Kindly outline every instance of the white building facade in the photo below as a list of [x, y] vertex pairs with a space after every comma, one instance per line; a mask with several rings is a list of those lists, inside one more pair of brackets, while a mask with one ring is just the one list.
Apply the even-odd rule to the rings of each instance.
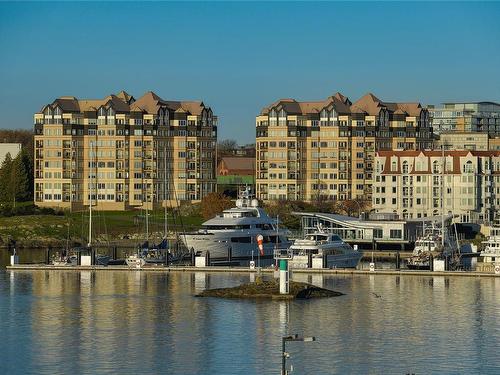
[[494, 218], [496, 210], [500, 207], [500, 151], [448, 151], [434, 150], [412, 151], [395, 150], [397, 151], [378, 151], [375, 160], [375, 176], [373, 186], [372, 206], [375, 212], [394, 213], [398, 214], [400, 218], [407, 219], [444, 215], [454, 215], [456, 222], [471, 223], [490, 223]]
[[13, 159], [17, 157], [17, 156], [21, 151], [22, 145], [19, 143], [0, 143], [0, 168], [3, 161], [4, 161], [7, 154], [10, 154], [11, 158]]

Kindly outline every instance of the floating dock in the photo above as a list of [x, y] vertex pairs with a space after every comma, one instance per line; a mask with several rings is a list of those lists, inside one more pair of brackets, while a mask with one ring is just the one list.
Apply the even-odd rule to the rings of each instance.
[[[208, 272], [245, 273], [254, 273], [258, 272], [258, 268], [252, 269], [245, 267], [217, 267], [213, 266], [207, 267], [179, 266], [146, 266], [139, 268], [124, 266], [57, 266], [42, 264], [15, 264], [17, 265], [7, 266], [7, 270], [16, 271], [103, 271], [101, 272], [112, 271], [145, 272]], [[500, 277], [500, 274], [496, 274], [491, 272], [465, 271], [423, 271], [387, 269], [375, 269], [375, 271], [350, 269], [315, 269], [308, 268], [304, 269], [292, 269], [291, 273], [304, 274], [341, 275], [386, 275], [409, 276], [454, 276], [477, 277]], [[265, 274], [273, 274], [275, 268], [261, 268], [259, 271]]]

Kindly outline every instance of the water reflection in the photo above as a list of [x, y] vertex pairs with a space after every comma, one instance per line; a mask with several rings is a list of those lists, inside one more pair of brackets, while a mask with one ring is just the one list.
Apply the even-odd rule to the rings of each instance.
[[315, 343], [295, 343], [288, 347], [292, 355], [290, 362], [299, 374], [392, 373], [458, 373], [499, 374], [500, 366], [496, 351], [500, 343], [500, 326], [497, 319], [500, 313], [500, 278], [470, 278], [363, 275], [337, 275], [333, 276], [294, 274], [292, 278], [347, 293], [342, 297], [307, 301], [241, 301], [194, 297], [201, 289], [234, 286], [249, 280], [248, 274], [163, 273], [115, 271], [111, 272], [38, 271], [34, 272], [0, 272], [0, 349], [3, 359], [0, 363], [0, 373], [65, 373], [135, 373], [202, 374], [278, 374], [280, 363], [281, 337], [293, 333], [318, 337]]

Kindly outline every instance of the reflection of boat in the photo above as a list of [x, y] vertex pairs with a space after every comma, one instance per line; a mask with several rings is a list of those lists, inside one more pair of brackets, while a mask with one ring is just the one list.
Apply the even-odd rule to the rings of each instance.
[[487, 240], [482, 242], [485, 245], [483, 250], [481, 251], [480, 255], [482, 258], [484, 263], [496, 263], [500, 264], [500, 227], [492, 227], [490, 230], [490, 234], [487, 238]]
[[305, 268], [309, 267], [318, 268], [356, 268], [363, 254], [358, 251], [353, 249], [350, 245], [345, 242], [336, 234], [326, 233], [322, 231], [318, 231], [306, 235], [304, 239], [296, 239], [290, 247], [293, 257], [289, 263], [291, 268]]
[[257, 200], [253, 198], [249, 188], [245, 188], [240, 194], [236, 202], [236, 207], [224, 210], [221, 214], [203, 223], [200, 230], [196, 232], [184, 233], [180, 235], [187, 248], [200, 255], [204, 255], [208, 250], [211, 258], [227, 259], [230, 255], [233, 261], [249, 260], [253, 255], [257, 256], [258, 251], [256, 236], [263, 235], [263, 248], [264, 256], [272, 259], [274, 247], [287, 247], [291, 244], [286, 237], [287, 231], [278, 230], [277, 221], [269, 216], [259, 205]]

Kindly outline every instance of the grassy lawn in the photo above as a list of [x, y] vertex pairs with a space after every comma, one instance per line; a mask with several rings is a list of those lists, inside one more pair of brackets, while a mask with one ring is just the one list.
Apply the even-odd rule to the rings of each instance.
[[[68, 239], [68, 233], [70, 239], [76, 241], [86, 241], [88, 234], [88, 228], [89, 212], [80, 212], [72, 213], [67, 212], [63, 215], [29, 215], [5, 217], [0, 217], [0, 238], [5, 244], [11, 237], [19, 242], [26, 241], [38, 241], [59, 240], [63, 241]], [[92, 232], [94, 238], [102, 238], [107, 235], [110, 240], [121, 238], [126, 235], [131, 236], [135, 235], [142, 237], [145, 232], [145, 219], [144, 212], [137, 210], [131, 211], [93, 211], [93, 228]], [[180, 217], [169, 210], [167, 221], [169, 231], [177, 231], [190, 230], [199, 226], [205, 220], [196, 213], [189, 216]], [[164, 225], [164, 210], [149, 212], [149, 233], [163, 233]]]

